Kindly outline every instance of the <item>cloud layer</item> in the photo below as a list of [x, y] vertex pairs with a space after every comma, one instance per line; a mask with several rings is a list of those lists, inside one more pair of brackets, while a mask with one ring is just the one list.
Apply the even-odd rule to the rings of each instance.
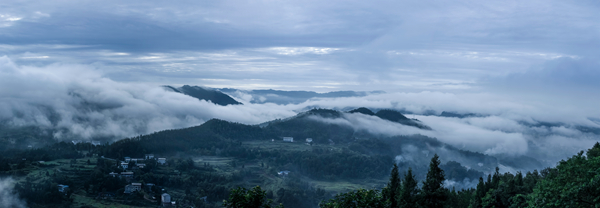
[[[181, 128], [199, 125], [213, 117], [248, 124], [257, 124], [275, 119], [293, 116], [302, 111], [316, 107], [336, 109], [347, 109], [365, 107], [373, 109], [393, 109], [411, 112], [407, 117], [419, 119], [426, 125], [432, 127], [433, 131], [422, 130], [359, 114], [346, 114], [344, 119], [336, 120], [317, 118], [324, 122], [337, 123], [351, 126], [358, 131], [365, 131], [386, 136], [419, 134], [437, 138], [443, 142], [462, 149], [493, 155], [524, 155], [542, 159], [552, 165], [556, 161], [590, 147], [598, 138], [598, 134], [582, 131], [580, 127], [600, 128], [598, 120], [600, 115], [590, 103], [555, 105], [510, 96], [500, 93], [456, 93], [432, 91], [372, 94], [362, 97], [326, 98], [315, 98], [299, 104], [279, 105], [270, 103], [260, 104], [248, 103], [250, 97], [238, 92], [232, 95], [245, 105], [221, 106], [169, 91], [157, 85], [114, 81], [93, 66], [58, 64], [37, 67], [17, 64], [7, 57], [0, 57], [0, 120], [11, 126], [36, 126], [57, 130], [53, 136], [58, 139], [94, 139], [105, 138], [118, 139], [168, 129]], [[477, 114], [481, 117], [453, 118], [437, 116], [443, 111]]]
[[[6, 55], [19, 64], [42, 66], [53, 63], [92, 64], [113, 80], [175, 85], [195, 83], [213, 87], [231, 87], [249, 89], [338, 90], [373, 91], [471, 90], [499, 77], [525, 73], [520, 79], [528, 83], [539, 78], [534, 72], [561, 59], [576, 60], [558, 73], [550, 74], [541, 81], [565, 85], [577, 84], [588, 76], [563, 76], [569, 73], [598, 73], [584, 71], [571, 71], [570, 67], [578, 67], [578, 60], [598, 60], [599, 36], [600, 27], [594, 20], [599, 19], [599, 4], [586, 1], [571, 2], [557, 1], [495, 1], [477, 2], [466, 0], [448, 2], [426, 1], [305, 1], [299, 2], [253, 1], [184, 2], [174, 3], [139, 1], [107, 1], [55, 1], [42, 3], [34, 1], [8, 1], [0, 3], [0, 55]], [[569, 82], [555, 82], [555, 78], [569, 79]], [[504, 86], [492, 84], [495, 88], [504, 89]]]

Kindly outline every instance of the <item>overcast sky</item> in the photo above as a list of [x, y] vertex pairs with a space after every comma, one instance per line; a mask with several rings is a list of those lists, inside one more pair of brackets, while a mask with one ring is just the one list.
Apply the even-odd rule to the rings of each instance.
[[185, 84], [253, 89], [313, 90], [322, 92], [337, 90], [434, 91], [504, 89], [504, 86], [525, 85], [529, 88], [544, 88], [555, 83], [574, 88], [585, 87], [597, 88], [600, 42], [600, 4], [596, 1], [303, 1], [167, 1], [9, 1], [0, 2], [0, 53], [19, 65], [79, 64], [90, 65], [114, 81], [180, 85]]

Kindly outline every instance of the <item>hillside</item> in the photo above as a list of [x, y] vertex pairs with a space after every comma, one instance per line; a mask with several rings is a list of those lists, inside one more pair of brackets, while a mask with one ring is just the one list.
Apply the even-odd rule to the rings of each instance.
[[360, 108], [359, 108], [349, 111], [349, 113], [361, 113], [367, 115], [374, 116], [375, 114], [375, 113], [371, 111], [371, 110], [367, 108], [362, 107]]
[[[440, 167], [447, 173], [447, 179], [458, 189], [474, 187], [478, 177], [494, 172], [495, 167], [506, 165], [522, 166], [536, 163], [532, 158], [521, 158], [521, 163], [514, 158], [498, 158], [480, 153], [465, 151], [439, 141], [435, 138], [418, 135], [385, 136], [356, 130], [347, 123], [354, 114], [328, 109], [313, 109], [289, 118], [276, 120], [260, 125], [248, 125], [215, 119], [210, 120], [201, 125], [183, 129], [167, 130], [125, 139], [106, 145], [92, 145], [88, 143], [59, 143], [43, 148], [24, 151], [14, 151], [10, 154], [0, 158], [0, 173], [23, 175], [22, 181], [50, 181], [54, 183], [71, 185], [74, 195], [67, 195], [79, 206], [97, 203], [97, 196], [107, 191], [116, 195], [107, 198], [106, 203], [113, 205], [133, 205], [147, 207], [152, 205], [144, 197], [157, 196], [161, 191], [145, 190], [138, 195], [123, 194], [123, 187], [132, 182], [152, 183], [166, 190], [180, 203], [192, 206], [217, 207], [228, 194], [228, 190], [239, 186], [246, 187], [260, 186], [266, 189], [275, 201], [288, 207], [317, 207], [320, 201], [330, 199], [333, 195], [361, 188], [382, 188], [390, 169], [390, 164], [396, 163], [400, 171], [407, 171], [410, 167], [418, 180], [424, 180], [428, 170], [427, 165], [433, 154], [439, 155], [442, 162]], [[119, 167], [124, 157], [141, 158], [147, 154], [153, 154], [167, 159], [169, 165], [162, 166], [150, 161], [145, 168], [131, 169], [135, 176], [129, 181], [114, 180], [108, 173], [127, 171]], [[32, 195], [34, 187], [18, 186], [30, 201], [37, 203], [71, 203], [63, 197], [55, 202], [39, 200]], [[409, 119], [398, 113], [384, 111], [379, 115], [395, 122]], [[361, 108], [352, 112], [379, 119], [377, 115], [370, 115], [368, 108]], [[294, 137], [294, 142], [284, 142], [281, 137]], [[207, 196], [207, 202], [200, 202], [195, 199]], [[289, 175], [280, 175], [281, 171], [289, 171]], [[306, 143], [306, 138], [313, 138], [311, 143]], [[36, 173], [52, 173], [45, 176]], [[46, 161], [43, 165], [37, 161]]]
[[198, 99], [208, 101], [220, 105], [224, 106], [229, 105], [237, 105], [242, 104], [231, 97], [217, 90], [196, 86], [185, 85], [178, 88], [170, 86], [163, 86], [169, 90], [187, 95]]
[[410, 119], [406, 117], [399, 112], [394, 110], [386, 109], [384, 109], [379, 111], [374, 115], [382, 119], [388, 120], [394, 122], [401, 123], [401, 124], [415, 127], [426, 130], [432, 130], [430, 127], [423, 124], [418, 120], [416, 119]]

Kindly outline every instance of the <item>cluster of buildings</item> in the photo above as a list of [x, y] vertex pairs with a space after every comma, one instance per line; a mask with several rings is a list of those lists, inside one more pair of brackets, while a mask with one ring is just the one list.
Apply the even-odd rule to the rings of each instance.
[[[171, 196], [167, 193], [163, 193], [162, 195], [161, 193], [161, 202], [164, 208], [165, 207], [174, 207], [176, 206], [176, 202], [171, 200]], [[124, 193], [129, 194], [137, 191], [141, 191], [142, 189], [142, 183], [132, 183], [130, 184], [125, 186], [125, 190]], [[151, 183], [146, 183], [145, 185], [150, 191], [150, 188], [156, 185]]]
[[124, 193], [128, 194], [131, 193], [138, 191], [141, 191], [142, 187], [142, 183], [131, 183], [130, 185], [126, 185], [125, 188]]
[[[156, 159], [153, 154], [147, 154], [142, 158], [138, 158], [124, 157], [124, 160], [120, 162], [120, 167], [125, 171], [119, 173], [112, 172], [108, 174], [113, 177], [125, 178], [128, 182], [134, 178], [134, 172], [130, 171], [126, 171], [129, 169], [133, 169], [144, 168], [146, 165], [143, 161]], [[142, 187], [142, 183], [131, 183], [130, 185], [126, 185], [124, 193], [132, 193], [138, 191], [140, 191]], [[157, 163], [160, 165], [166, 165], [167, 163], [166, 158], [156, 158]], [[150, 188], [155, 184], [149, 183], [145, 185]]]
[[[294, 142], [294, 138], [292, 137], [283, 137], [283, 141], [286, 142]], [[311, 138], [306, 138], [306, 144], [311, 145], [313, 141], [313, 139]]]
[[119, 173], [121, 174], [113, 172], [109, 173], [110, 176], [115, 177], [124, 178], [128, 180], [128, 181], [133, 178], [134, 174], [134, 172], [128, 171], [124, 172]]
[[[120, 167], [125, 170], [130, 169], [140, 168], [144, 168], [146, 165], [145, 163], [141, 163], [146, 160], [150, 160], [155, 158], [153, 154], [147, 154], [142, 158], [138, 158], [124, 157], [124, 160], [120, 162]], [[156, 160], [159, 165], [165, 165], [168, 163], [167, 162], [166, 158], [157, 158]], [[135, 164], [131, 165], [129, 165], [133, 162]]]

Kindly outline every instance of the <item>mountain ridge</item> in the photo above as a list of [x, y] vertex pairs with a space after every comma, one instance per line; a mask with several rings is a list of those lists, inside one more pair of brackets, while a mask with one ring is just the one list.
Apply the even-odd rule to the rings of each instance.
[[232, 105], [241, 105], [242, 103], [237, 101], [230, 96], [218, 90], [197, 86], [184, 85], [178, 88], [166, 85], [162, 88], [175, 92], [187, 95], [198, 99], [199, 100], [204, 100], [219, 105], [223, 106]]

